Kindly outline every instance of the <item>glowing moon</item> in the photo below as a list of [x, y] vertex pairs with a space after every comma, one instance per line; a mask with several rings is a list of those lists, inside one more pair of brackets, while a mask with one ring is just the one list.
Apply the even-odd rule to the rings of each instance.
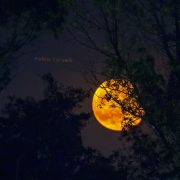
[[134, 89], [132, 85], [129, 81], [121, 80], [117, 80], [111, 79], [111, 80], [103, 82], [97, 89], [94, 94], [92, 104], [92, 108], [95, 116], [97, 120], [100, 124], [106, 128], [116, 131], [121, 131], [129, 128], [129, 126], [135, 126], [139, 124], [141, 122], [142, 118], [141, 118], [144, 114], [144, 110], [139, 105], [136, 101], [137, 96], [132, 95], [133, 89]]

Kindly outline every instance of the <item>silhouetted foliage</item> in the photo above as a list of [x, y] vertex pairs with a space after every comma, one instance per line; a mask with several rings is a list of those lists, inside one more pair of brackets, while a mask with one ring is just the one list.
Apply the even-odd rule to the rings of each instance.
[[[139, 131], [132, 127], [123, 135], [128, 137], [131, 142], [131, 150], [125, 156], [121, 150], [113, 154], [109, 159], [103, 158], [91, 150], [86, 150], [82, 147], [80, 135], [80, 129], [84, 123], [81, 123], [83, 119], [87, 119], [87, 114], [74, 114], [73, 108], [79, 104], [86, 96], [82, 90], [69, 88], [59, 87], [52, 77], [48, 75], [43, 78], [47, 83], [47, 87], [44, 93], [44, 99], [37, 101], [33, 98], [19, 99], [11, 97], [0, 120], [1, 136], [1, 170], [2, 178], [11, 179], [54, 179], [58, 178], [65, 179], [137, 179], [178, 179], [180, 163], [179, 138], [180, 126], [179, 121], [180, 95], [179, 91], [180, 83], [180, 20], [180, 16], [179, 12], [180, 4], [178, 0], [140, 0], [134, 1], [128, 0], [124, 1], [108, 0], [96, 0], [88, 3], [85, 1], [76, 1], [73, 5], [74, 14], [69, 31], [78, 42], [100, 53], [105, 56], [107, 67], [103, 74], [109, 79], [126, 79], [131, 82], [134, 88], [133, 94], [145, 111], [144, 121], [151, 127], [151, 133], [149, 134]], [[12, 6], [13, 3], [1, 1], [1, 25], [5, 27], [11, 27], [13, 31], [9, 34], [12, 35], [0, 50], [1, 58], [9, 52], [17, 51], [20, 47], [34, 38], [36, 33], [45, 27], [51, 29], [57, 35], [57, 29], [64, 21], [67, 11], [63, 8], [67, 8], [73, 1], [26, 1], [22, 1], [20, 6], [16, 3]], [[167, 61], [169, 68], [169, 77], [164, 77], [159, 74], [152, 53], [154, 49], [148, 50], [153, 46], [159, 50]], [[92, 35], [93, 29], [104, 37], [101, 42]], [[117, 164], [115, 172], [112, 164], [113, 162]], [[111, 96], [106, 96], [107, 102]], [[129, 110], [128, 106], [123, 107]]]
[[[128, 178], [131, 179], [179, 179], [179, 171], [180, 163], [179, 148], [179, 134], [180, 130], [179, 111], [180, 97], [179, 99], [180, 75], [179, 65], [180, 53], [180, 1], [174, 0], [139, 0], [135, 1], [127, 0], [123, 1], [109, 0], [96, 0], [90, 5], [83, 4], [85, 8], [81, 11], [80, 7], [74, 10], [78, 20], [72, 26], [77, 33], [71, 32], [73, 36], [79, 43], [100, 53], [105, 57], [107, 66], [103, 73], [106, 79], [126, 79], [130, 81], [134, 87], [135, 93], [138, 97], [138, 101], [145, 111], [144, 121], [148, 124], [152, 131], [148, 138], [144, 138], [144, 132], [139, 133], [137, 137], [132, 137], [133, 147], [132, 145], [133, 152], [132, 156], [136, 157], [137, 152], [140, 157], [131, 160], [132, 166], [125, 163], [125, 167], [129, 167]], [[164, 68], [164, 66], [157, 68], [154, 56], [156, 52], [161, 55], [168, 66], [165, 77], [159, 74], [158, 70]], [[93, 29], [103, 37], [98, 39], [93, 37]], [[95, 73], [93, 74], [94, 82], [98, 79]], [[152, 143], [154, 135], [157, 139]], [[130, 157], [124, 157], [125, 161]], [[122, 161], [120, 166], [124, 166]]]
[[9, 64], [7, 63], [1, 63], [0, 66], [0, 94], [1, 92], [8, 84], [11, 80], [12, 77], [11, 77]]
[[62, 180], [71, 179], [77, 180], [84, 179], [92, 180], [101, 178], [106, 179], [112, 178], [117, 180], [121, 176], [124, 180], [126, 176], [125, 171], [119, 172], [115, 170], [111, 160], [104, 158], [94, 150], [85, 148], [82, 145], [80, 130], [86, 123], [90, 115], [73, 109], [76, 108], [81, 108], [82, 101], [89, 96], [89, 93], [77, 88], [67, 87], [67, 88], [57, 82], [50, 74], [47, 74], [42, 77], [46, 86], [43, 99], [38, 101], [31, 97], [23, 99], [10, 96], [8, 102], [2, 112], [3, 114], [0, 118], [0, 155], [1, 159], [0, 166], [0, 176], [2, 180], [17, 179], [22, 180], [35, 179], [39, 180], [62, 179]]
[[23, 99], [12, 97], [14, 96], [9, 97], [9, 102], [6, 106], [3, 112], [3, 115], [0, 119], [0, 126], [1, 130], [0, 136], [1, 148], [0, 152], [1, 158], [1, 179], [60, 179], [71, 179], [73, 174], [76, 169], [86, 162], [86, 155], [81, 143], [80, 130], [89, 116], [87, 113], [77, 113], [73, 112], [74, 107], [80, 104], [82, 100], [89, 95], [80, 89], [66, 88], [57, 85], [50, 75], [45, 75], [44, 79], [47, 84], [45, 96], [42, 100], [38, 101], [30, 97]]
[[23, 0], [16, 1], [8, 0], [0, 0], [0, 17], [1, 15], [0, 24], [0, 32], [1, 36], [0, 41], [0, 68], [4, 69], [0, 74], [2, 74], [6, 71], [6, 72], [2, 78], [0, 77], [0, 92], [4, 86], [10, 82], [10, 65], [15, 58], [16, 58], [18, 53], [25, 45], [29, 45], [33, 40], [35, 40], [42, 30], [51, 31], [56, 38], [62, 32], [64, 23], [65, 23], [72, 1], [66, 0], [41, 0], [43, 1], [27, 0], [23, 1]]

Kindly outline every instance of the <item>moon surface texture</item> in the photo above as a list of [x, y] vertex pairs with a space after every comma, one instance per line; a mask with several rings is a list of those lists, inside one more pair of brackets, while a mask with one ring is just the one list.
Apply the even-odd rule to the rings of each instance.
[[142, 107], [138, 104], [136, 95], [134, 95], [134, 88], [130, 82], [126, 80], [120, 80], [110, 79], [112, 80], [105, 81], [97, 88], [93, 96], [92, 105], [92, 109], [95, 117], [100, 124], [106, 128], [116, 131], [120, 131], [129, 129], [131, 127], [138, 125], [142, 120], [142, 116], [144, 115], [144, 111]]

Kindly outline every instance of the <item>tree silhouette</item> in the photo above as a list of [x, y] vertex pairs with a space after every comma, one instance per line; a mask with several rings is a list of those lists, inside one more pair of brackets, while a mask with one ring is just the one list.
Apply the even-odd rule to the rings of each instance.
[[40, 1], [29, 0], [21, 1], [21, 0], [17, 2], [9, 0], [5, 1], [4, 0], [0, 0], [0, 14], [1, 18], [0, 23], [0, 31], [1, 35], [0, 44], [0, 68], [5, 70], [1, 70], [0, 83], [0, 91], [9, 83], [11, 78], [10, 73], [11, 68], [10, 64], [12, 63], [14, 59], [18, 58], [20, 54], [19, 51], [25, 46], [30, 44], [34, 40], [35, 40], [42, 30], [50, 31], [56, 38], [62, 32], [64, 23], [65, 23], [71, 5], [71, 1], [64, 0], [60, 1], [55, 0], [51, 1], [50, 0]]
[[[171, 1], [167, 0], [163, 1], [159, 0], [141, 1], [142, 0], [132, 1], [124, 1], [96, 0], [89, 4], [83, 4], [78, 8], [78, 0], [74, 15], [78, 18], [72, 25], [73, 30], [69, 29], [70, 33], [79, 43], [96, 51], [104, 55], [107, 66], [103, 72], [107, 79], [128, 79], [132, 84], [134, 88], [134, 92], [138, 97], [138, 101], [145, 110], [144, 120], [155, 130], [154, 134], [161, 139], [163, 145], [158, 147], [153, 150], [140, 148], [139, 150], [148, 156], [146, 163], [151, 162], [155, 164], [151, 166], [152, 172], [154, 168], [159, 169], [155, 177], [160, 179], [177, 178], [179, 165], [179, 112], [179, 74], [179, 47], [180, 41], [179, 14], [180, 2], [175, 0]], [[169, 77], [164, 77], [157, 72], [152, 52], [148, 48], [153, 46], [167, 58], [170, 71]], [[169, 162], [160, 161], [171, 158], [172, 169], [170, 173], [166, 172], [162, 172], [165, 164], [167, 170]], [[155, 157], [160, 156], [160, 152], [155, 156], [155, 151], [160, 148], [163, 151], [161, 160], [157, 163]], [[145, 141], [139, 137], [141, 142], [136, 142], [145, 145], [151, 144], [151, 136]], [[142, 166], [140, 169], [141, 171], [145, 170], [146, 172], [143, 178], [150, 179], [148, 170]], [[96, 73], [91, 71], [92, 76], [97, 85], [98, 84]], [[104, 37], [101, 38], [94, 38], [94, 31]], [[157, 145], [160, 142], [156, 141]], [[155, 158], [150, 158], [151, 156]]]
[[[124, 1], [108, 0], [95, 0], [91, 2], [81, 1], [75, 1], [72, 7], [74, 11], [72, 18], [72, 23], [68, 30], [79, 43], [92, 49], [104, 55], [107, 67], [103, 72], [107, 79], [118, 79], [122, 80], [126, 79], [132, 83], [134, 89], [132, 94], [136, 96], [139, 104], [144, 108], [145, 112], [144, 121], [151, 125], [153, 133], [147, 135], [132, 128], [125, 134], [131, 139], [132, 145], [132, 150], [127, 157], [121, 154], [115, 154], [108, 160], [95, 155], [90, 151], [82, 149], [79, 133], [80, 123], [74, 123], [84, 118], [85, 114], [75, 115], [72, 110], [83, 98], [81, 90], [69, 89], [60, 92], [53, 79], [49, 76], [43, 77], [48, 84], [46, 89], [44, 99], [40, 101], [36, 101], [32, 98], [28, 98], [24, 100], [11, 97], [10, 101], [5, 110], [4, 115], [1, 119], [2, 166], [2, 174], [8, 178], [25, 179], [48, 179], [57, 178], [72, 179], [72, 177], [76, 179], [86, 178], [93, 179], [99, 178], [106, 179], [112, 177], [112, 179], [120, 178], [125, 179], [178, 179], [180, 162], [179, 149], [179, 111], [180, 93], [179, 95], [180, 70], [179, 60], [180, 54], [179, 1], [175, 0], [138, 0], [132, 1], [128, 0]], [[9, 17], [15, 20], [12, 26], [13, 35], [1, 49], [0, 54], [4, 57], [10, 49], [11, 52], [18, 50], [23, 45], [26, 38], [18, 39], [17, 37], [18, 28], [29, 30], [39, 30], [44, 27], [51, 27], [57, 36], [56, 29], [66, 13], [58, 6], [56, 0], [51, 4], [50, 1], [31, 1], [27, 9], [23, 0], [22, 5], [22, 11], [18, 11], [20, 6], [7, 7], [0, 11], [4, 14], [2, 20], [2, 25], [8, 25]], [[148, 47], [155, 46], [159, 51], [166, 55], [168, 61], [170, 76], [166, 79], [157, 72], [153, 56]], [[30, 31], [24, 33], [28, 40], [35, 36]], [[118, 162], [118, 170], [116, 173], [111, 165], [112, 162]], [[103, 38], [96, 38], [93, 34], [94, 30], [100, 34]], [[99, 83], [96, 74], [92, 74], [95, 81]], [[63, 1], [60, 1], [60, 7], [64, 7]], [[20, 41], [20, 46], [15, 44]], [[123, 107], [128, 108], [128, 103]], [[39, 5], [43, 5], [43, 11]], [[25, 22], [25, 24], [17, 23], [18, 22]], [[47, 8], [51, 5], [51, 10]], [[67, 139], [68, 143], [63, 140]], [[69, 129], [70, 126], [74, 128]]]
[[86, 163], [87, 154], [81, 145], [80, 128], [84, 125], [86, 120], [90, 116], [86, 113], [74, 113], [73, 111], [74, 107], [79, 106], [82, 100], [87, 97], [87, 94], [80, 89], [76, 89], [70, 88], [66, 89], [62, 86], [58, 86], [50, 75], [47, 75], [43, 77], [47, 85], [44, 98], [39, 101], [29, 97], [22, 99], [13, 97], [9, 97], [10, 101], [6, 106], [3, 112], [4, 115], [1, 118], [1, 154], [1, 179], [56, 179], [60, 178], [65, 179], [71, 179], [76, 168], [80, 168], [82, 164]]
[[0, 154], [1, 158], [0, 167], [0, 176], [2, 180], [16, 179], [21, 180], [36, 179], [40, 180], [43, 179], [53, 179], [72, 180], [85, 179], [92, 180], [101, 178], [104, 179], [119, 179], [119, 176], [126, 180], [126, 171], [124, 170], [120, 172], [115, 170], [114, 166], [111, 160], [103, 157], [99, 153], [92, 149], [83, 147], [82, 144], [80, 131], [82, 127], [86, 125], [87, 120], [89, 117], [89, 113], [83, 113], [73, 109], [78, 107], [81, 108], [82, 101], [89, 96], [89, 93], [84, 91], [81, 89], [75, 89], [71, 87], [64, 87], [62, 84], [58, 85], [57, 81], [49, 74], [42, 76], [46, 86], [43, 99], [38, 101], [31, 97], [23, 99], [12, 96], [9, 97], [9, 101], [5, 107], [0, 118]]

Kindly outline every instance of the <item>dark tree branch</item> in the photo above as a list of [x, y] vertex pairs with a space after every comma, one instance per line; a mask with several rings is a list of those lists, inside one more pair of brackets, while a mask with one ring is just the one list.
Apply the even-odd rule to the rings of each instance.
[[179, 8], [180, 4], [178, 0], [174, 0], [174, 12], [175, 28], [176, 44], [176, 59], [178, 63], [180, 60], [180, 23], [179, 25], [180, 21], [179, 23], [180, 19], [179, 13], [180, 9]]

